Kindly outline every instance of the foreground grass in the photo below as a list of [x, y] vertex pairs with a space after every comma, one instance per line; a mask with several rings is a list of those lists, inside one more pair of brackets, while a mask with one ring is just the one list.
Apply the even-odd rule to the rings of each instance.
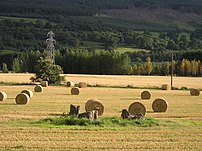
[[127, 129], [128, 130], [136, 128], [140, 129], [143, 128], [147, 128], [154, 129], [158, 128], [163, 129], [173, 129], [194, 128], [201, 128], [202, 126], [202, 120], [190, 119], [160, 119], [148, 117], [147, 118], [138, 120], [139, 119], [123, 119], [120, 117], [101, 117], [98, 119], [94, 121], [89, 120], [84, 118], [80, 119], [76, 117], [47, 117], [49, 118], [35, 119], [26, 118], [24, 119], [13, 119], [8, 121], [0, 122], [2, 128], [13, 128], [11, 127], [20, 128], [46, 128], [44, 129], [50, 128], [73, 129], [77, 129], [96, 130], [94, 129], [101, 130], [118, 130], [122, 131]]
[[133, 119], [122, 119], [119, 117], [102, 117], [96, 120], [92, 121], [88, 119], [82, 118], [84, 119], [80, 119], [76, 117], [71, 116], [69, 117], [51, 118], [47, 118], [40, 120], [36, 123], [48, 126], [46, 125], [64, 126], [64, 125], [69, 126], [75, 125], [76, 126], [93, 126], [109, 128], [112, 127], [126, 127], [130, 126], [145, 127], [158, 126], [158, 120], [157, 120], [153, 118], [137, 119], [131, 120]]

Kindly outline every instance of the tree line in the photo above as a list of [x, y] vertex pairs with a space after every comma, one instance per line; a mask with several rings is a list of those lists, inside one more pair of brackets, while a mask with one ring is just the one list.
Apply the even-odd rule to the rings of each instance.
[[[56, 40], [59, 42], [55, 45], [59, 49], [72, 47], [73, 48], [77, 48], [84, 47], [90, 50], [94, 50], [100, 47], [106, 50], [112, 50], [123, 45], [125, 45], [134, 48], [139, 48], [148, 50], [152, 50], [151, 53], [156, 53], [162, 51], [170, 50], [183, 51], [191, 50], [202, 49], [202, 29], [198, 29], [189, 33], [183, 33], [175, 31], [161, 32], [155, 36], [151, 31], [138, 32], [133, 30], [116, 28], [108, 25], [105, 26], [101, 24], [95, 23], [87, 23], [70, 18], [65, 20], [64, 19], [62, 23], [58, 23], [53, 25], [48, 22], [44, 22], [41, 20], [36, 20], [36, 23], [31, 22], [27, 22], [23, 20], [19, 21], [4, 20], [0, 21], [0, 28], [3, 30], [0, 30], [0, 50], [15, 50], [19, 51], [32, 50], [39, 50], [43, 51], [46, 46], [45, 40], [47, 32], [51, 29], [57, 35]], [[94, 46], [88, 42], [100, 43], [96, 46]]]
[[[127, 54], [120, 54], [120, 52], [99, 50], [95, 51], [81, 50], [78, 49], [74, 50], [58, 50], [55, 52], [56, 64], [62, 67], [64, 73], [69, 74], [73, 73], [82, 74], [112, 74], [117, 75], [121, 74], [130, 75], [170, 75], [172, 67], [173, 67], [173, 71], [175, 75], [180, 76], [202, 76], [202, 61], [198, 60], [190, 60], [184, 59], [180, 61], [166, 62], [152, 62], [151, 58], [149, 57], [146, 58], [146, 61], [138, 62], [131, 62], [131, 60]], [[32, 72], [32, 73], [36, 72], [36, 66], [39, 59], [43, 57], [47, 56], [47, 51], [42, 52], [38, 51], [28, 51], [26, 52], [22, 52], [16, 56], [13, 60], [11, 64], [2, 63], [0, 70], [3, 72], [8, 72], [9, 70], [15, 72]]]

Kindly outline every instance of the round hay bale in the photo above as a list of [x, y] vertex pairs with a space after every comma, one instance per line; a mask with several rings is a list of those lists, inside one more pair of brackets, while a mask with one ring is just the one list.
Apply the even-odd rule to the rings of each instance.
[[163, 84], [162, 86], [162, 90], [170, 90], [171, 89], [169, 85], [167, 84]]
[[71, 81], [69, 81], [66, 83], [67, 87], [74, 87], [75, 85], [75, 83]]
[[95, 101], [99, 101], [97, 100], [91, 99], [87, 101], [85, 105], [85, 110], [87, 111], [88, 106], [94, 102]]
[[48, 87], [48, 81], [41, 81], [41, 86], [44, 87]]
[[157, 100], [156, 98], [152, 104], [152, 108], [154, 112], [165, 112], [167, 110], [168, 104], [166, 100], [161, 98], [157, 98]]
[[16, 104], [27, 104], [29, 102], [30, 98], [26, 93], [20, 93], [22, 94], [18, 94], [15, 99], [16, 100]]
[[74, 95], [79, 95], [79, 91], [80, 93], [79, 88], [75, 87], [71, 89], [71, 94]]
[[130, 105], [128, 110], [131, 115], [136, 115], [140, 113], [144, 116], [145, 116], [146, 112], [146, 110], [145, 106], [141, 103], [139, 102], [135, 102]]
[[85, 105], [85, 108], [86, 112], [93, 111], [93, 110], [97, 110], [98, 112], [98, 116], [101, 116], [104, 112], [104, 107], [100, 101], [98, 100], [91, 99], [87, 101]]
[[141, 98], [144, 99], [150, 99], [151, 98], [151, 94], [150, 91], [145, 90], [145, 92], [144, 90], [141, 94]]
[[3, 101], [7, 99], [7, 95], [4, 91], [0, 91], [0, 101]]
[[40, 85], [36, 85], [34, 89], [34, 92], [42, 92], [43, 91], [43, 87]]
[[33, 92], [30, 90], [24, 90], [20, 93], [26, 93], [30, 98], [33, 97]]
[[197, 89], [191, 89], [190, 92], [191, 96], [199, 96], [200, 95], [200, 91]]
[[87, 83], [85, 82], [79, 82], [78, 86], [80, 87], [78, 88], [86, 88], [87, 87]]

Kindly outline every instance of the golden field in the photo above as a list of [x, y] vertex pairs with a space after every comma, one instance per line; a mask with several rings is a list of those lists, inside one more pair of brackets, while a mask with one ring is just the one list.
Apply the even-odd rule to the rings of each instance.
[[[65, 76], [66, 81], [73, 81], [77, 83], [84, 81], [91, 85], [96, 85], [96, 84], [100, 85], [111, 86], [125, 86], [130, 85], [136, 87], [161, 87], [163, 83], [164, 84], [170, 84], [171, 78], [168, 76], [136, 76], [110, 75], [95, 75], [67, 74], [63, 74], [63, 76]], [[202, 77], [173, 77], [173, 86], [179, 88], [183, 87], [192, 88], [202, 88]], [[28, 74], [17, 73], [13, 73], [5, 74], [1, 73], [0, 76], [0, 82], [9, 82], [24, 83], [28, 83], [30, 82], [30, 78], [34, 76], [34, 74], [26, 73]]]
[[[0, 91], [5, 91], [8, 95], [8, 99], [0, 103], [0, 150], [88, 150], [162, 150], [202, 150], [202, 95], [198, 96], [190, 96], [189, 91], [175, 90], [170, 91], [156, 90], [150, 90], [152, 97], [150, 100], [141, 100], [140, 95], [143, 89], [109, 88], [105, 88], [91, 87], [80, 89], [80, 93], [78, 96], [69, 94], [71, 89], [64, 86], [50, 86], [44, 89], [43, 93], [34, 93], [33, 97], [27, 105], [16, 105], [15, 100], [15, 96], [23, 90], [28, 89], [33, 90], [35, 85], [0, 85]], [[101, 101], [105, 107], [105, 111], [103, 116], [116, 116], [120, 117], [121, 110], [125, 108], [127, 109], [131, 103], [138, 101], [142, 103], [146, 106], [147, 112], [146, 117], [150, 117], [158, 119], [160, 123], [160, 126], [144, 127], [111, 127], [111, 128], [76, 126], [64, 126], [60, 127], [54, 126], [38, 126], [35, 121], [48, 117], [58, 117], [64, 112], [69, 112], [69, 104], [81, 105], [81, 112], [84, 112], [84, 106], [86, 101], [92, 97]], [[90, 84], [113, 85], [130, 85], [146, 87], [149, 86], [160, 86], [165, 83], [169, 83], [170, 77], [152, 77], [130, 76], [105, 76], [83, 75], [67, 75], [66, 80], [78, 82], [84, 81]], [[179, 87], [193, 87], [202, 88], [202, 78], [186, 78], [174, 77], [174, 86]], [[0, 81], [7, 82], [29, 82], [30, 74], [0, 74]], [[154, 99], [160, 97], [165, 98], [168, 102], [168, 110], [164, 113], [153, 113], [151, 105]]]

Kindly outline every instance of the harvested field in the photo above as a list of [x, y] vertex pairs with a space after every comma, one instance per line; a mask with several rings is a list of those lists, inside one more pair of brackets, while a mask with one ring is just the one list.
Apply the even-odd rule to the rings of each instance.
[[[65, 76], [67, 81], [74, 81], [75, 83], [79, 83], [80, 81], [84, 81], [88, 84], [93, 85], [99, 84], [97, 85], [112, 86], [125, 86], [130, 85], [136, 87], [160, 87], [164, 84], [170, 84], [170, 77], [168, 76], [126, 76], [118, 75], [120, 76], [112, 75], [84, 75], [70, 74], [66, 74]], [[192, 88], [201, 88], [202, 90], [202, 77], [174, 77], [173, 80], [173, 86], [179, 88], [183, 87]], [[1, 72], [0, 77], [0, 82], [10, 82], [25, 83], [25, 82], [29, 83], [30, 82], [29, 78], [35, 75], [33, 74], [2, 74]]]
[[[202, 150], [202, 109], [202, 95], [198, 96], [190, 96], [190, 90], [173, 90], [169, 91], [155, 90], [150, 90], [152, 96], [150, 100], [142, 100], [140, 95], [142, 89], [108, 88], [99, 88], [89, 87], [82, 89], [80, 95], [71, 95], [70, 90], [72, 89], [67, 87], [53, 86], [45, 87], [43, 93], [34, 93], [34, 95], [29, 103], [25, 105], [15, 105], [15, 96], [23, 90], [25, 89], [34, 90], [35, 85], [23, 85], [19, 86], [0, 86], [0, 90], [6, 92], [8, 96], [7, 100], [0, 102], [0, 150], [135, 150]], [[103, 116], [113, 116], [120, 117], [122, 108], [128, 109], [129, 105], [134, 102], [140, 102], [145, 105], [147, 112], [145, 116], [155, 118], [159, 121], [159, 126], [145, 127], [137, 127], [133, 126], [119, 127], [73, 126], [38, 125], [36, 121], [48, 117], [58, 117], [64, 112], [69, 112], [69, 108], [70, 104], [79, 105], [81, 106], [81, 112], [85, 112], [85, 102], [90, 99], [97, 99], [101, 101], [105, 108]], [[80, 75], [74, 75], [71, 77], [75, 81], [80, 81], [93, 82], [95, 78], [97, 82], [103, 83], [103, 79], [110, 79], [136, 83], [141, 81], [126, 80], [131, 76], [126, 76], [126, 79], [122, 78], [125, 76], [101, 76], [101, 78], [97, 78], [89, 76]], [[154, 113], [152, 109], [152, 104], [153, 100], [160, 97], [164, 98], [168, 103], [168, 110], [164, 113]], [[202, 87], [199, 82], [193, 80], [189, 81], [193, 86], [191, 87]], [[151, 81], [149, 76], [147, 82]], [[167, 82], [162, 82], [160, 85]], [[184, 83], [189, 82], [185, 80]]]

